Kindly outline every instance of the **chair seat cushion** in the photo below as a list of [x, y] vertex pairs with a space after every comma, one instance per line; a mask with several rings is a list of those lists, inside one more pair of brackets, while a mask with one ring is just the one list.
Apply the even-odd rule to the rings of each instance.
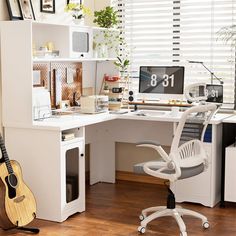
[[[204, 170], [204, 165], [202, 162], [202, 164], [192, 167], [183, 168], [182, 166], [181, 171], [181, 176], [177, 179], [184, 179], [192, 177], [197, 175], [203, 172]], [[142, 163], [140, 163], [133, 166], [133, 169], [134, 173], [141, 174], [147, 174], [144, 171], [143, 167], [146, 162]], [[157, 170], [161, 168], [161, 162], [156, 161], [157, 165], [154, 166], [150, 169], [154, 170]], [[174, 170], [167, 169], [163, 171], [163, 173], [168, 174], [174, 174], [175, 172], [175, 170]], [[159, 165], [157, 164], [160, 163]]]

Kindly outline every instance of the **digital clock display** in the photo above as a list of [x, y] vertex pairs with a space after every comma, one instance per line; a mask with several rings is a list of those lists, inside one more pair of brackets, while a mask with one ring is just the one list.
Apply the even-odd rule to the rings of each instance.
[[211, 84], [207, 84], [206, 87], [207, 102], [210, 102], [223, 103], [223, 85], [217, 85]]
[[142, 93], [147, 93], [168, 94], [183, 94], [184, 82], [184, 67], [170, 66], [171, 67], [161, 66], [142, 66], [140, 67], [139, 88], [139, 92]]

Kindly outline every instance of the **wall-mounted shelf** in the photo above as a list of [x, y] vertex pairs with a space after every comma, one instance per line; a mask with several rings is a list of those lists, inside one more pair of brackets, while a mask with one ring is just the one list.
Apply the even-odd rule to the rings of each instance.
[[61, 57], [53, 58], [48, 58], [44, 57], [46, 58], [33, 58], [33, 62], [37, 63], [42, 62], [88, 62], [92, 61], [90, 62], [97, 62], [95, 61], [99, 62], [110, 61], [115, 61], [118, 59], [116, 58], [59, 58]]
[[[66, 73], [64, 67], [72, 68], [75, 63], [79, 64], [80, 72], [82, 79], [82, 89], [93, 88], [94, 93], [98, 94], [104, 74], [117, 75], [118, 71], [113, 62], [116, 60], [116, 54], [114, 55], [112, 50], [109, 51], [109, 56], [103, 58], [99, 57], [94, 57], [92, 53], [84, 58], [74, 57], [70, 54], [71, 30], [77, 27], [76, 25], [64, 25], [52, 24], [28, 21], [2, 21], [1, 28], [2, 73], [3, 83], [3, 125], [18, 123], [22, 125], [32, 125], [33, 121], [32, 95], [33, 91], [33, 67], [35, 70], [35, 64], [49, 64], [47, 65], [38, 66], [40, 71], [42, 67], [47, 67], [45, 73], [41, 73], [41, 77], [48, 77], [52, 82], [52, 64], [56, 64], [61, 73]], [[50, 42], [54, 45], [55, 51], [59, 51], [59, 57], [42, 57], [34, 58], [35, 52], [42, 46]], [[80, 26], [83, 28], [87, 28], [91, 29], [91, 39], [95, 30], [98, 35], [102, 28], [95, 28], [87, 26]], [[49, 90], [52, 89], [46, 84], [41, 84]], [[15, 114], [21, 114], [20, 117]], [[17, 103], [15, 102], [17, 98]]]

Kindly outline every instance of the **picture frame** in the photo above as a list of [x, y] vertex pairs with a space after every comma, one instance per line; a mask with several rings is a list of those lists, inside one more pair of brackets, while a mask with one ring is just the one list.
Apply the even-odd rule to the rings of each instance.
[[55, 12], [55, 0], [40, 0], [40, 11], [46, 13], [50, 13], [54, 14]]
[[35, 20], [35, 16], [33, 8], [32, 1], [30, 0], [19, 0], [21, 10], [23, 18], [23, 20]]
[[6, 0], [6, 2], [9, 14], [10, 20], [23, 20], [22, 12], [21, 9], [20, 5], [19, 0]]
[[71, 3], [75, 3], [82, 4], [82, 0], [67, 0], [67, 4]]

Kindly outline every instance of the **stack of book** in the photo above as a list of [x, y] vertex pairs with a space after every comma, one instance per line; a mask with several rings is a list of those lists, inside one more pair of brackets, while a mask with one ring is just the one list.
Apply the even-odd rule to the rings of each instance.
[[73, 133], [63, 133], [62, 136], [62, 141], [67, 141], [75, 138], [75, 134]]

